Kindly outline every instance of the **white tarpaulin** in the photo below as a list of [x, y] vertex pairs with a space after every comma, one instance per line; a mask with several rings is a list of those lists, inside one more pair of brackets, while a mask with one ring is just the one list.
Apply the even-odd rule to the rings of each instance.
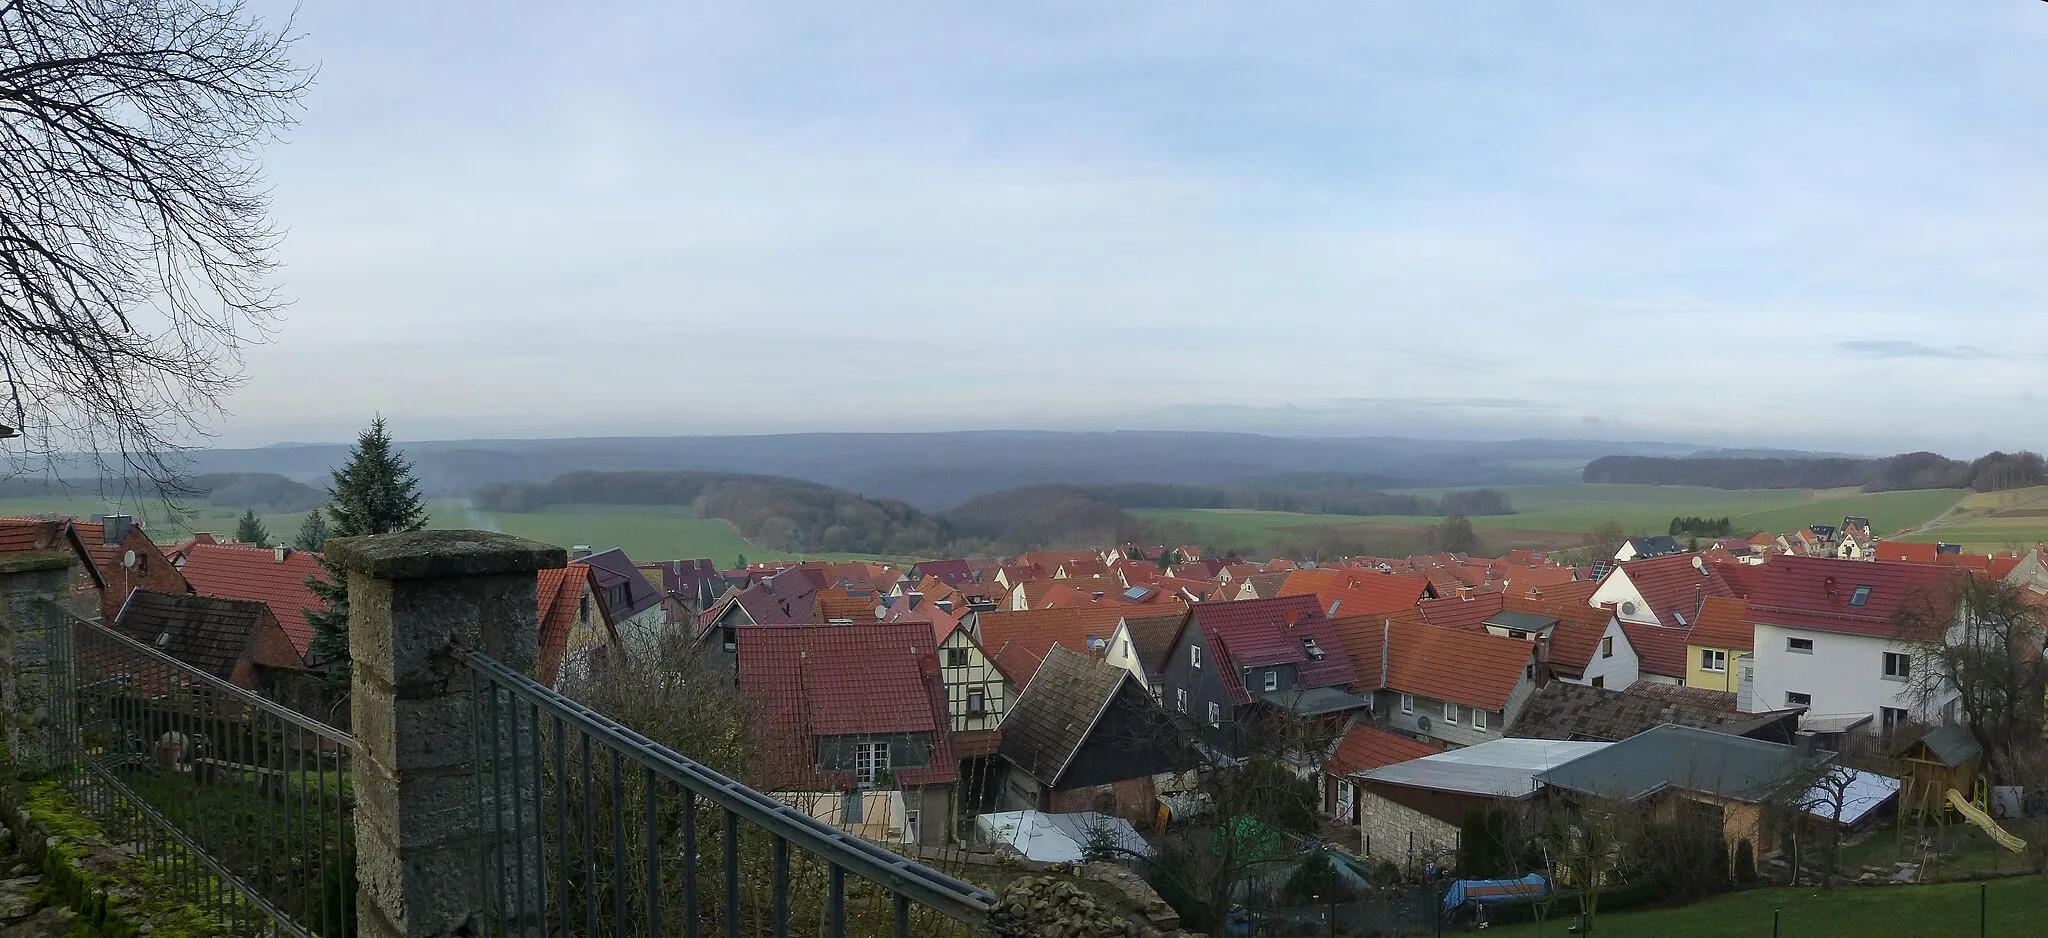
[[[1841, 821], [1842, 825], [1854, 825], [1870, 812], [1884, 804], [1898, 793], [1901, 783], [1895, 778], [1850, 769], [1851, 778], [1845, 792]], [[1824, 819], [1833, 819], [1832, 795], [1817, 786], [1806, 794], [1807, 812]]]
[[1094, 812], [1051, 814], [1035, 811], [1016, 811], [979, 815], [976, 819], [976, 831], [983, 840], [994, 843], [1007, 843], [1031, 860], [1045, 862], [1082, 862], [1085, 847], [1094, 831], [1103, 831], [1121, 851], [1140, 856], [1150, 856], [1150, 848], [1131, 824], [1123, 819]]

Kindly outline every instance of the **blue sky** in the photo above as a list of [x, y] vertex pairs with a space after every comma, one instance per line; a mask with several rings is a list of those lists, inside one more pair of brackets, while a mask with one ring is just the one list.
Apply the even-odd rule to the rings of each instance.
[[297, 303], [270, 343], [249, 351], [250, 384], [231, 401], [220, 444], [341, 439], [379, 410], [404, 438], [1005, 427], [1230, 429], [1288, 433], [1649, 438], [1870, 450], [2041, 446], [2041, 375], [2048, 362], [2048, 84], [2048, 4], [1362, 3], [892, 4], [626, 3], [590, 6], [306, 2], [301, 55], [321, 69], [299, 126], [265, 155], [286, 240], [281, 284]]

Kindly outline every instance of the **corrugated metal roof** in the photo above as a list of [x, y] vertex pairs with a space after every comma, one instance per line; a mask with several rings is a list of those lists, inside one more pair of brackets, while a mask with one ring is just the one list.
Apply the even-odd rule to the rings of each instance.
[[1525, 798], [1537, 789], [1537, 777], [1550, 769], [1606, 749], [1612, 743], [1523, 739], [1501, 739], [1368, 771], [1360, 777], [1370, 781], [1494, 797]]

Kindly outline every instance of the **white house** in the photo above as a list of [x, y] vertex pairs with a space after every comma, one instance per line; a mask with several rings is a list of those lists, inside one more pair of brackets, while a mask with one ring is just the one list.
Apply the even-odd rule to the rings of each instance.
[[1697, 555], [1679, 554], [1632, 561], [1620, 565], [1604, 579], [1587, 601], [1596, 608], [1610, 608], [1625, 622], [1684, 629], [1697, 620], [1706, 598], [1735, 594], [1714, 566]]

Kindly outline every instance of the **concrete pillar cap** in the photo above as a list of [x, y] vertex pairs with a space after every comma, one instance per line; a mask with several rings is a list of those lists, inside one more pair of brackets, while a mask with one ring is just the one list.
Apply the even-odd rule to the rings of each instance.
[[564, 567], [568, 558], [564, 548], [507, 534], [472, 530], [426, 530], [422, 531], [330, 540], [324, 545], [325, 553], [350, 571], [390, 580], [463, 577], [524, 573]]

